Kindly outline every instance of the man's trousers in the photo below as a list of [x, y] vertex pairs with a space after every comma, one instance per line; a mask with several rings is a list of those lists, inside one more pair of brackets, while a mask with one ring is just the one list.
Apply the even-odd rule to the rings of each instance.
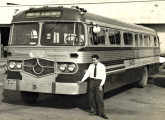
[[103, 91], [99, 91], [99, 87], [101, 82], [101, 80], [96, 80], [91, 78], [89, 84], [89, 101], [91, 105], [91, 108], [93, 112], [97, 112], [99, 116], [100, 115], [103, 115], [104, 113], [104, 106], [103, 95]]

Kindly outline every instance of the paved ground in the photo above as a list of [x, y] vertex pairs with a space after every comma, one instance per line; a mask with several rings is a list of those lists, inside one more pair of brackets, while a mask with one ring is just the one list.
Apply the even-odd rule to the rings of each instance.
[[[154, 76], [154, 80], [150, 80], [148, 86], [144, 89], [133, 87], [130, 85], [121, 88], [116, 90], [112, 91], [105, 95], [105, 109], [106, 113], [109, 118], [109, 120], [164, 120], [165, 118], [165, 75], [161, 74], [163, 75], [158, 75]], [[63, 96], [47, 95], [41, 94], [37, 104], [36, 104], [32, 106], [28, 106], [22, 103], [20, 99], [19, 93], [11, 95], [10, 100], [4, 100], [2, 96], [3, 88], [3, 86], [0, 86], [0, 120], [101, 120], [103, 119], [97, 116], [89, 116], [89, 115], [88, 111], [80, 108], [77, 105], [79, 99], [76, 97], [67, 96]], [[6, 76], [4, 75], [0, 75], [0, 83], [2, 83], [2, 78]]]

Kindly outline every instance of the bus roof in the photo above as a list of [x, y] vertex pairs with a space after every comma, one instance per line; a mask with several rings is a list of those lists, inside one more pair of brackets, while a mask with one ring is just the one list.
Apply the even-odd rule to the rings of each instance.
[[[35, 8], [26, 10], [19, 13], [13, 17], [12, 23], [18, 22], [22, 22], [29, 21], [27, 22], [34, 21], [47, 20], [52, 21], [57, 20], [69, 22], [86, 22], [88, 20], [96, 22], [98, 22], [113, 25], [121, 27], [123, 27], [138, 30], [144, 31], [146, 32], [157, 33], [154, 30], [149, 28], [138, 25], [122, 22], [114, 19], [105, 17], [91, 13], [86, 12], [84, 15], [80, 14], [81, 12], [80, 10], [71, 8], [57, 7], [44, 7], [40, 8]], [[32, 15], [39, 13], [37, 12], [49, 12], [51, 11], [55, 13], [49, 13], [48, 14], [48, 15], [37, 17]], [[53, 17], [49, 17], [49, 14], [51, 14], [56, 15]], [[57, 15], [57, 12], [59, 12], [61, 13]], [[32, 13], [34, 14], [31, 14]]]

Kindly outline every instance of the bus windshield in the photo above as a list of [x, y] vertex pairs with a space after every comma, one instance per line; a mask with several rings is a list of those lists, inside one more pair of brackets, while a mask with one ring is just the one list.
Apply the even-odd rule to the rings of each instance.
[[85, 34], [83, 25], [80, 23], [58, 23], [54, 24], [53, 22], [51, 23], [44, 23], [42, 29], [41, 41], [41, 45], [46, 46], [80, 46], [84, 45], [85, 41], [84, 42], [85, 36]]
[[14, 24], [12, 38], [11, 45], [36, 45], [38, 42], [39, 24], [35, 23], [27, 23], [25, 24]]

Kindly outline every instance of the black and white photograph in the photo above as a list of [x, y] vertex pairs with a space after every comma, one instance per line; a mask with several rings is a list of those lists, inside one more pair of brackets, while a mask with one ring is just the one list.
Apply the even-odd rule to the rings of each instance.
[[165, 120], [165, 0], [82, 0], [84, 1], [76, 0], [1, 0], [0, 5], [0, 120], [105, 120]]

